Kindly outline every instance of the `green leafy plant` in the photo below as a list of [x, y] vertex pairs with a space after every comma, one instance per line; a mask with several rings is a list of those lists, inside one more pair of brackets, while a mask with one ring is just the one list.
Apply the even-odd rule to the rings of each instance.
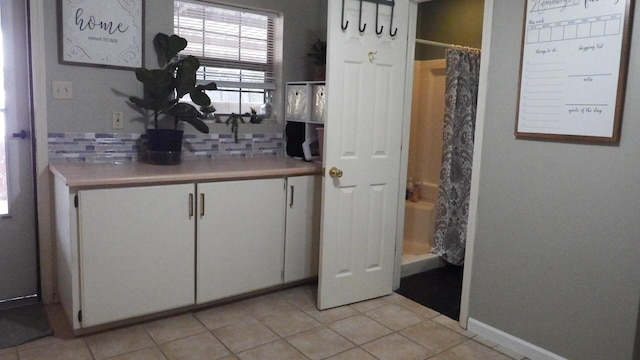
[[318, 39], [312, 46], [310, 50], [306, 55], [311, 58], [315, 66], [319, 66], [326, 65], [326, 61], [327, 43]]
[[179, 101], [188, 94], [193, 102], [201, 107], [206, 107], [211, 105], [210, 97], [204, 91], [209, 90], [216, 90], [218, 86], [213, 82], [203, 85], [197, 85], [196, 74], [200, 66], [199, 60], [193, 56], [177, 57], [179, 53], [187, 47], [187, 40], [176, 35], [167, 35], [159, 32], [154, 38], [153, 42], [161, 68], [155, 69], [137, 68], [135, 72], [137, 80], [144, 84], [144, 94], [143, 98], [132, 96], [128, 98], [130, 102], [147, 111], [153, 112], [154, 125], [157, 130], [160, 115], [168, 115], [174, 117], [174, 129], [177, 129], [178, 121], [184, 121], [192, 125], [199, 131], [205, 133], [209, 133], [209, 128], [202, 120], [202, 114], [191, 104]]
[[238, 126], [240, 122], [242, 123], [246, 123], [244, 120], [242, 115], [234, 113], [232, 113], [227, 119], [225, 123], [226, 123], [227, 126], [231, 125], [231, 130], [234, 136], [235, 143], [238, 143]]

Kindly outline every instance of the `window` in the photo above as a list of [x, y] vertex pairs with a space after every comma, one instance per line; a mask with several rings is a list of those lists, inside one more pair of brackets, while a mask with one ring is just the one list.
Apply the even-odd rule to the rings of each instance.
[[198, 79], [203, 82], [215, 81], [219, 90], [208, 92], [218, 113], [224, 114], [249, 112], [251, 108], [258, 110], [277, 87], [276, 61], [281, 56], [276, 53], [276, 37], [278, 15], [274, 13], [234, 7], [219, 4], [182, 0], [175, 0], [174, 5], [174, 33], [187, 39], [188, 45], [182, 54], [196, 56], [201, 64]]

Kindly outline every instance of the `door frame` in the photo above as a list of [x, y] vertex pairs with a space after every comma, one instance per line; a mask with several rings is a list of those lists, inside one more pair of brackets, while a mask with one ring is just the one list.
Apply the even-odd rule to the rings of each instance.
[[35, 196], [38, 200], [36, 207], [38, 249], [40, 300], [46, 304], [53, 303], [58, 301], [55, 291], [55, 255], [53, 238], [52, 221], [53, 213], [51, 208], [52, 204], [51, 200], [53, 196], [52, 178], [48, 169], [48, 128], [46, 107], [47, 97], [46, 64], [47, 58], [45, 50], [46, 39], [44, 25], [45, 21], [44, 2], [37, 0], [26, 0], [30, 19], [29, 28], [29, 37], [31, 69], [32, 115], [32, 140], [35, 144], [34, 161], [34, 179], [36, 190]]
[[[469, 306], [473, 258], [477, 221], [477, 217], [479, 182], [486, 106], [486, 96], [488, 84], [489, 57], [491, 34], [491, 29], [494, 0], [484, 0], [484, 6], [482, 36], [482, 60], [480, 66], [479, 87], [478, 92], [473, 161], [471, 187], [465, 258], [460, 309], [459, 324], [466, 330], [469, 316]], [[431, 0], [410, 0], [409, 8], [408, 41], [407, 51], [406, 76], [405, 102], [404, 107], [402, 148], [400, 174], [400, 184], [406, 183], [408, 166], [408, 161], [410, 126], [410, 120], [412, 97], [418, 5]], [[396, 247], [393, 289], [399, 288], [401, 275], [405, 211], [404, 206], [404, 196], [399, 193], [396, 238]]]

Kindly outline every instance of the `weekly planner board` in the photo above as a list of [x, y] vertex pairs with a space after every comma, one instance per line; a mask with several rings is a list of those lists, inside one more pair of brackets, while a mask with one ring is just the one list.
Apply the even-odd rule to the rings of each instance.
[[534, 138], [604, 142], [618, 142], [619, 138], [629, 46], [629, 29], [632, 0], [527, 0], [523, 38], [516, 136], [520, 138]]

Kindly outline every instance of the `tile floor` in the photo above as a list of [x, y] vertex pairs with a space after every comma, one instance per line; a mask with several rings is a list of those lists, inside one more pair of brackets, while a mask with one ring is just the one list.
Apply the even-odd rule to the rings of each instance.
[[59, 307], [48, 309], [55, 335], [12, 348], [0, 349], [0, 360], [115, 359], [209, 359], [213, 360], [250, 359], [267, 360], [271, 359], [392, 360], [428, 359], [437, 360], [521, 360], [525, 358], [486, 340], [479, 338], [459, 327], [457, 322], [398, 294], [319, 312], [315, 305], [315, 286], [306, 285], [221, 306], [86, 336], [76, 337], [58, 330], [62, 321]]

